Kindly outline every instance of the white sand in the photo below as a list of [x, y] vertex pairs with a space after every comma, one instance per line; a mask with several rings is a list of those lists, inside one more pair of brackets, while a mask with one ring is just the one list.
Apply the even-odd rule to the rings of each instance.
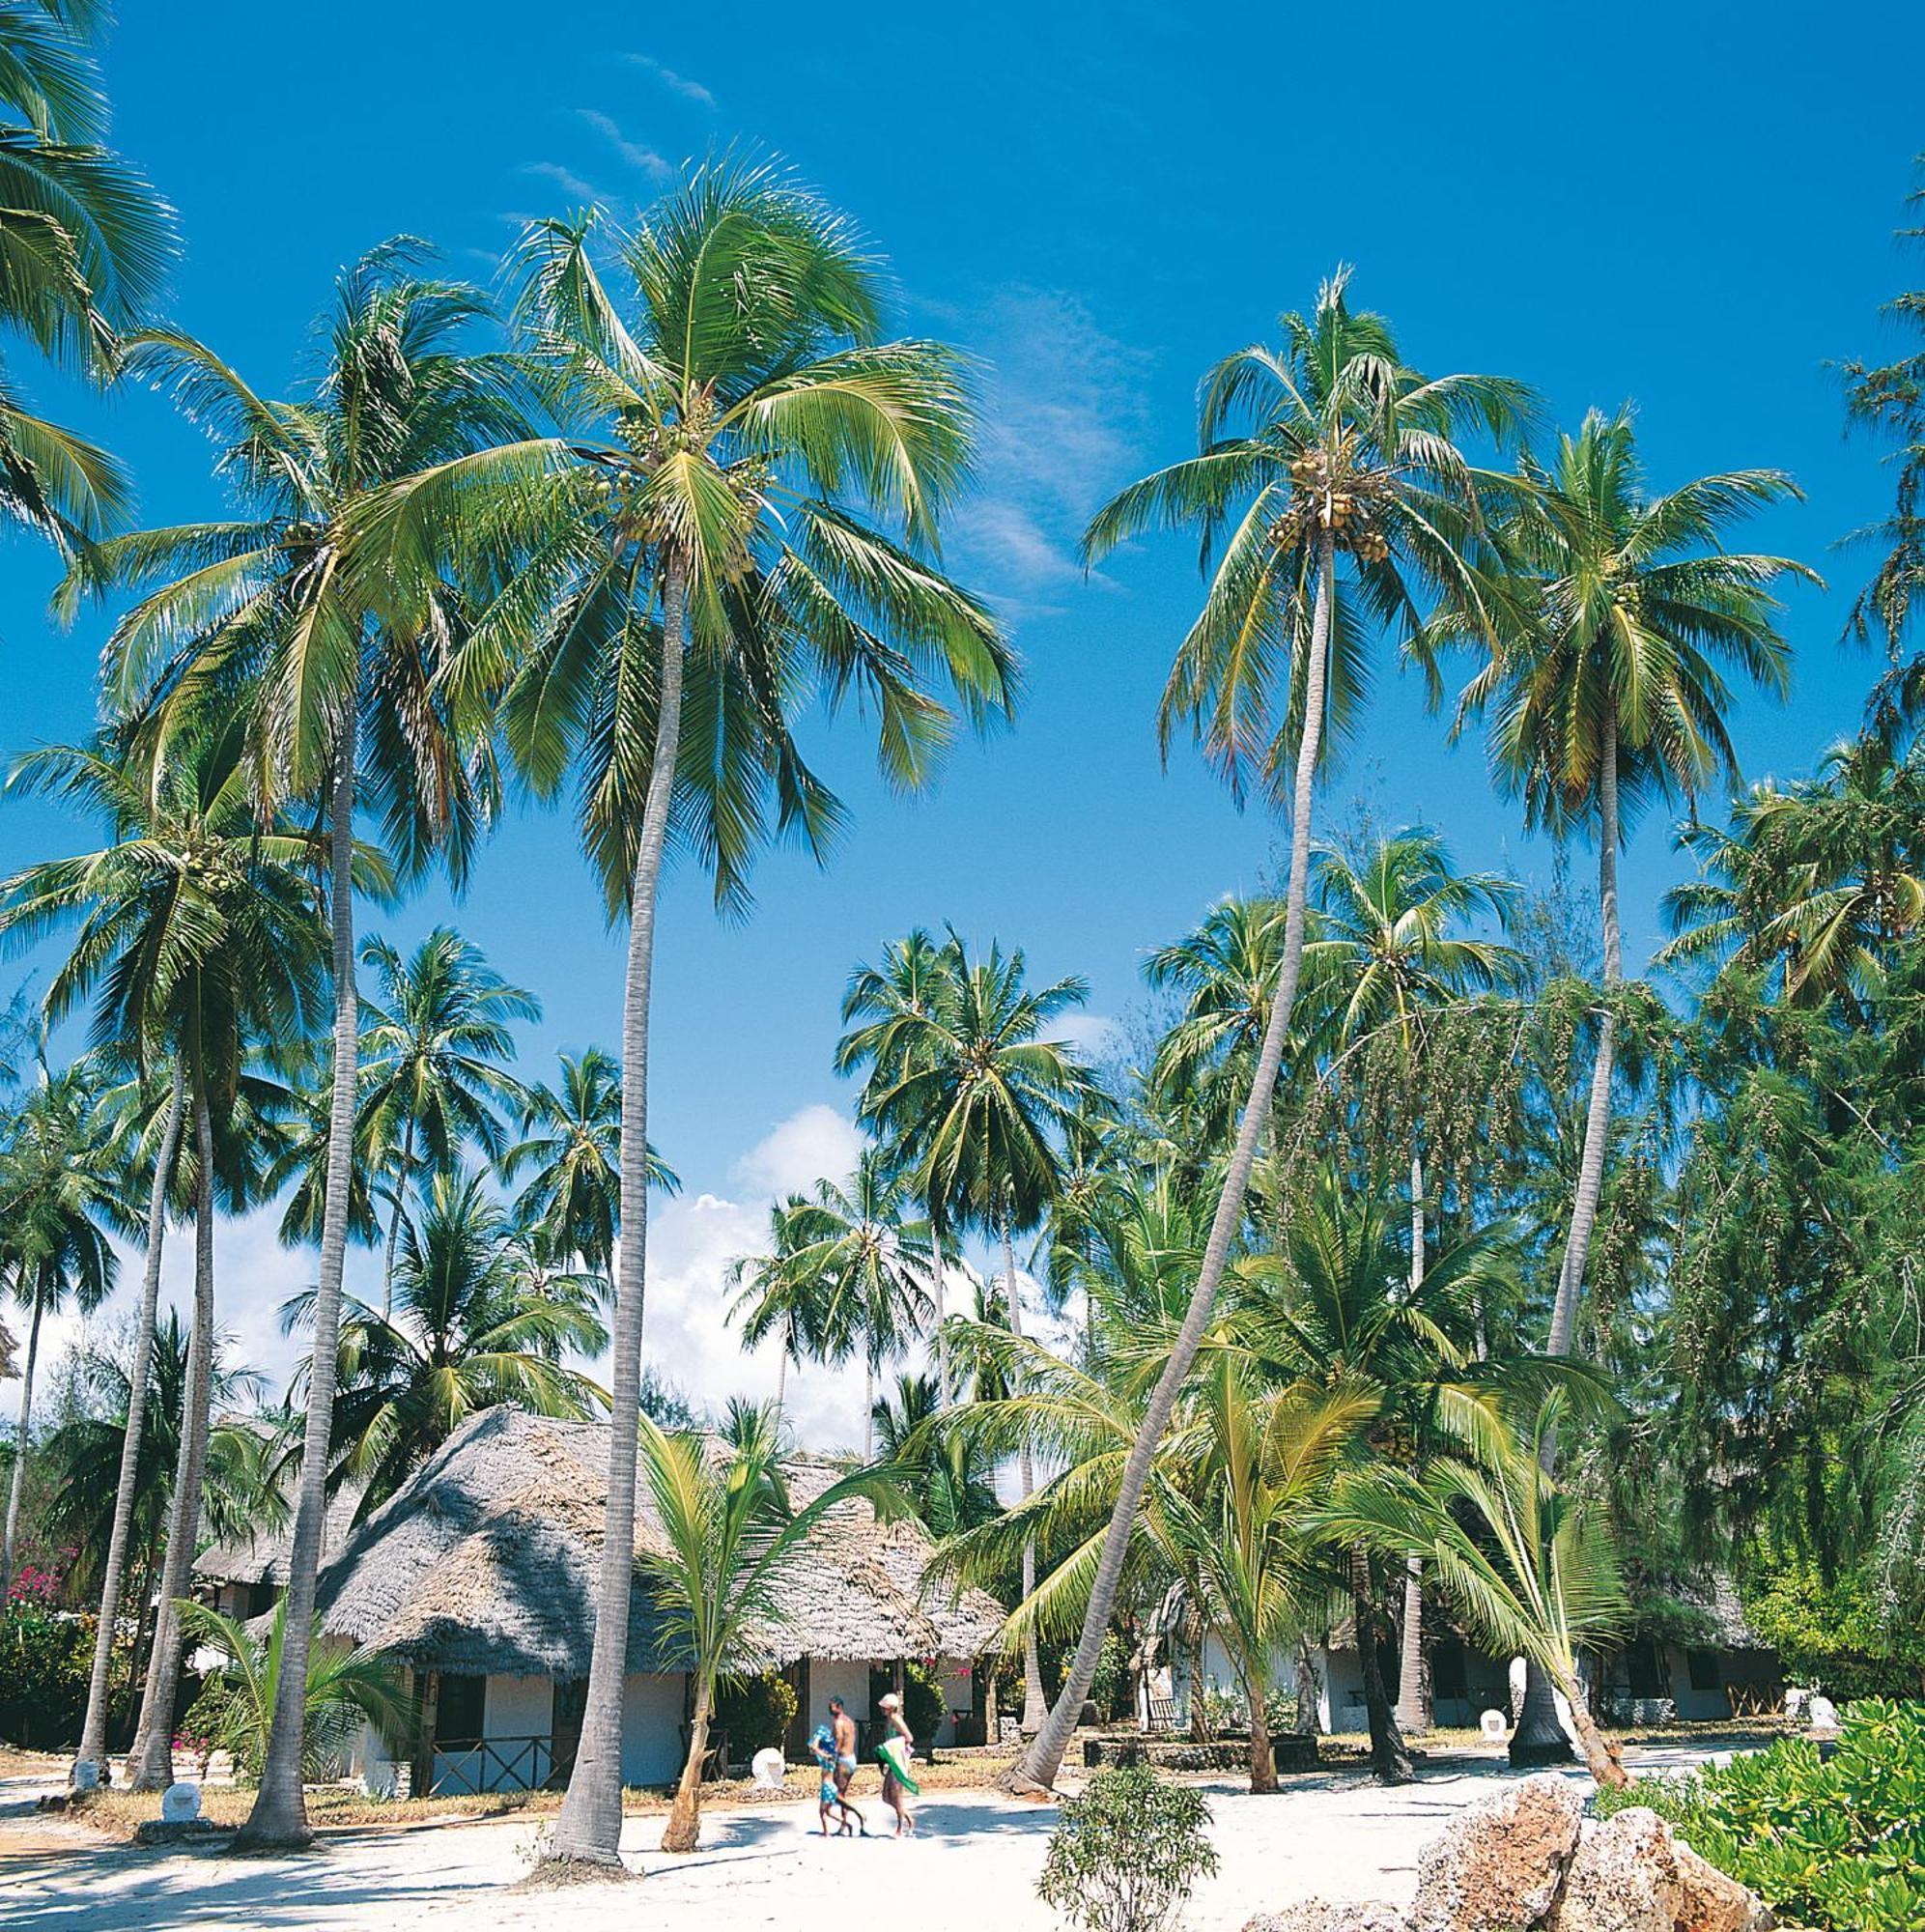
[[[709, 1928], [781, 1925], [799, 1932], [840, 1932], [877, 1919], [943, 1932], [1043, 1932], [1059, 1923], [1033, 1895], [1055, 1810], [973, 1792], [929, 1795], [919, 1834], [907, 1840], [825, 1840], [813, 1834], [814, 1807], [796, 1804], [713, 1811], [704, 1820], [703, 1850], [683, 1860], [658, 1853], [661, 1817], [630, 1820], [623, 1854], [645, 1882], [519, 1893], [505, 1889], [526, 1871], [538, 1825], [530, 1820], [474, 1822], [410, 1830], [328, 1832], [314, 1856], [263, 1861], [104, 1846], [82, 1827], [24, 1821], [14, 1804], [0, 1867], [0, 1924], [10, 1932], [160, 1932], [160, 1928], [221, 1927], [223, 1932], [503, 1932], [541, 1925], [580, 1932], [709, 1932]], [[1417, 1784], [1384, 1791], [1358, 1775], [1291, 1779], [1278, 1795], [1253, 1798], [1228, 1781], [1206, 1783], [1222, 1869], [1194, 1897], [1184, 1921], [1192, 1932], [1233, 1932], [1251, 1914], [1309, 1895], [1407, 1898], [1414, 1889], [1417, 1850], [1450, 1816], [1488, 1793], [1507, 1773], [1501, 1763], [1464, 1756], [1435, 1762]], [[1639, 1752], [1643, 1766], [1694, 1760], [1695, 1752]], [[873, 1821], [888, 1815], [871, 1794], [863, 1807]]]

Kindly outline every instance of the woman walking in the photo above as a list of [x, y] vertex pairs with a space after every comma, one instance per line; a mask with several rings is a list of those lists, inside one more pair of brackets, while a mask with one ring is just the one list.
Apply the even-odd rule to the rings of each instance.
[[915, 1739], [903, 1716], [901, 1698], [892, 1691], [881, 1698], [878, 1707], [887, 1721], [888, 1731], [878, 1747], [877, 1755], [883, 1769], [882, 1796], [896, 1817], [895, 1837], [913, 1833], [916, 1820], [908, 1802], [909, 1797], [920, 1794], [920, 1788], [910, 1772]]

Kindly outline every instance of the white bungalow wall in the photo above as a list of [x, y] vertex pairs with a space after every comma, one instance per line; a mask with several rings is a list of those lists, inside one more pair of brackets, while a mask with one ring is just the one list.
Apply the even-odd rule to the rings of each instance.
[[669, 1784], [680, 1774], [683, 1758], [681, 1732], [686, 1704], [685, 1674], [634, 1674], [625, 1679], [622, 1728], [622, 1779], [627, 1786]]
[[540, 1788], [553, 1770], [551, 1746], [554, 1686], [548, 1677], [490, 1675], [484, 1689], [482, 1738], [501, 1742], [494, 1752], [479, 1749], [440, 1751], [435, 1753], [435, 1790], [443, 1794]]

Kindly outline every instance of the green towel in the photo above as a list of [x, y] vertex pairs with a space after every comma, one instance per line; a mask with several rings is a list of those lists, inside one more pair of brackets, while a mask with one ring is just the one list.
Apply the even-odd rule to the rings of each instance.
[[892, 1773], [906, 1791], [913, 1795], [920, 1795], [920, 1786], [910, 1773], [910, 1756], [906, 1745], [898, 1738], [892, 1736], [883, 1741], [877, 1747], [877, 1757], [887, 1770]]

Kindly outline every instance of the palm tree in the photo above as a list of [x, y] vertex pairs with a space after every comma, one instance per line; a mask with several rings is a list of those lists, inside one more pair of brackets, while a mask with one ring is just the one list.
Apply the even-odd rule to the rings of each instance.
[[1253, 347], [1225, 358], [1203, 384], [1199, 454], [1129, 486], [1099, 512], [1084, 541], [1090, 563], [1150, 528], [1202, 529], [1206, 566], [1215, 559], [1203, 609], [1180, 648], [1158, 715], [1163, 744], [1185, 722], [1236, 790], [1254, 762], [1274, 788], [1291, 767], [1291, 846], [1278, 982], [1186, 1324], [1169, 1359], [1118, 1490], [1112, 1528], [1061, 1698], [1010, 1782], [1046, 1788], [1056, 1775], [1093, 1675], [1150, 1463], [1211, 1317], [1270, 1107], [1303, 966], [1314, 793], [1328, 718], [1341, 730], [1360, 700], [1366, 626], [1373, 620], [1400, 628], [1411, 654], [1427, 661], [1430, 629], [1416, 600], [1428, 591], [1472, 629], [1488, 627], [1487, 599], [1469, 551], [1477, 530], [1476, 476], [1452, 439], [1470, 424], [1505, 437], [1520, 425], [1530, 401], [1520, 384], [1483, 376], [1424, 377], [1403, 362], [1384, 319], [1349, 308], [1343, 270], [1322, 287], [1313, 315], [1287, 314], [1282, 351]]
[[692, 1678], [693, 1699], [689, 1746], [662, 1842], [664, 1851], [687, 1853], [698, 1844], [700, 1784], [717, 1691], [723, 1678], [747, 1665], [751, 1628], [778, 1616], [778, 1590], [825, 1513], [870, 1487], [863, 1473], [834, 1484], [800, 1511], [790, 1505], [778, 1453], [779, 1428], [771, 1411], [738, 1409], [722, 1438], [665, 1434], [645, 1414], [637, 1419], [641, 1475], [660, 1535], [645, 1542], [635, 1559], [663, 1622], [665, 1650], [681, 1656]]
[[1231, 1144], [1241, 1097], [1249, 1092], [1279, 975], [1286, 924], [1286, 906], [1271, 896], [1221, 899], [1190, 933], [1151, 953], [1144, 966], [1146, 980], [1155, 990], [1181, 993], [1184, 1003], [1180, 1017], [1160, 1043], [1147, 1083], [1159, 1105], [1195, 1112], [1203, 1145], [1214, 1148]]
[[46, 1074], [18, 1108], [0, 1151], [0, 1280], [28, 1317], [20, 1405], [0, 1563], [0, 1604], [12, 1587], [25, 1473], [29, 1458], [32, 1405], [42, 1321], [71, 1299], [83, 1315], [98, 1307], [113, 1287], [117, 1264], [105, 1229], [122, 1228], [133, 1217], [123, 1196], [111, 1143], [111, 1123], [98, 1103], [98, 1085], [90, 1068], [77, 1065], [59, 1074]]
[[[858, 1115], [870, 1119], [875, 1099], [907, 1069], [906, 1054], [919, 1038], [949, 973], [951, 954], [920, 927], [886, 948], [879, 965], [859, 964], [852, 972], [842, 999], [841, 1015], [846, 1031], [837, 1042], [835, 1067], [843, 1076], [868, 1069]], [[925, 1195], [923, 1204], [928, 1226], [936, 1383], [945, 1403], [950, 1395], [946, 1331], [948, 1310], [943, 1203]], [[890, 1147], [889, 1157], [906, 1172], [910, 1163], [905, 1148]]]
[[405, 877], [423, 869], [438, 849], [462, 867], [493, 801], [492, 766], [468, 746], [439, 681], [460, 612], [459, 599], [415, 585], [405, 622], [375, 603], [387, 579], [367, 553], [359, 511], [379, 486], [521, 431], [521, 417], [496, 359], [458, 346], [488, 307], [473, 290], [420, 274], [421, 245], [403, 239], [381, 246], [343, 271], [321, 329], [321, 372], [298, 401], [268, 401], [208, 348], [177, 332], [148, 330], [133, 340], [128, 366], [172, 385], [183, 407], [224, 444], [217, 468], [237, 496], [236, 518], [132, 533], [101, 544], [67, 585], [67, 608], [88, 587], [123, 584], [142, 593], [115, 626], [106, 655], [107, 698], [161, 747], [213, 691], [241, 708], [266, 786], [276, 796], [314, 800], [326, 837], [333, 1017], [315, 1336], [299, 1494], [290, 1553], [288, 1656], [280, 1715], [244, 1841], [258, 1847], [308, 1841], [299, 1775], [301, 1701], [322, 1531], [342, 1277], [353, 1208], [358, 1024], [354, 968], [355, 810], [372, 803]]
[[[538, 1289], [528, 1281], [505, 1213], [487, 1197], [480, 1173], [435, 1175], [420, 1214], [405, 1223], [394, 1278], [393, 1307], [380, 1314], [351, 1299], [339, 1335], [330, 1485], [351, 1481], [364, 1486], [355, 1520], [376, 1509], [477, 1409], [505, 1402], [545, 1416], [584, 1421], [605, 1404], [603, 1392], [586, 1376], [563, 1363], [565, 1350], [594, 1357], [608, 1345], [587, 1286], [546, 1275]], [[285, 1333], [310, 1325], [317, 1294], [310, 1290], [283, 1304]]]
[[488, 966], [479, 948], [445, 926], [437, 926], [406, 962], [388, 942], [375, 937], [362, 945], [361, 961], [375, 972], [381, 990], [362, 1028], [361, 1054], [369, 1084], [361, 1105], [371, 1118], [370, 1140], [382, 1164], [392, 1164], [394, 1191], [383, 1267], [383, 1314], [391, 1307], [392, 1278], [406, 1197], [414, 1178], [417, 1147], [430, 1170], [443, 1173], [458, 1164], [463, 1147], [475, 1143], [492, 1160], [502, 1156], [505, 1139], [498, 1110], [524, 1105], [526, 1092], [502, 1065], [515, 1057], [511, 1022], [539, 1020], [541, 1006], [534, 994], [507, 982]]
[[938, 1427], [946, 1407], [934, 1378], [926, 1375], [899, 1375], [893, 1398], [885, 1392], [871, 1406], [876, 1460], [933, 1539], [942, 1542], [995, 1520], [1003, 1510], [994, 1486], [994, 1461], [962, 1433]]
[[772, 1337], [778, 1340], [777, 1395], [771, 1409], [778, 1426], [782, 1420], [788, 1366], [810, 1360], [840, 1360], [854, 1341], [846, 1322], [831, 1327], [828, 1317], [836, 1291], [824, 1277], [820, 1240], [822, 1216], [808, 1196], [793, 1192], [770, 1207], [767, 1251], [736, 1257], [728, 1264], [725, 1277], [735, 1294], [727, 1319], [741, 1324], [743, 1347], [753, 1350]]
[[778, 170], [725, 161], [697, 169], [614, 250], [635, 300], [618, 305], [599, 270], [597, 220], [535, 222], [523, 235], [521, 323], [564, 431], [451, 463], [390, 494], [383, 521], [393, 582], [407, 585], [424, 561], [473, 540], [507, 554], [500, 594], [479, 617], [448, 675], [454, 702], [501, 700], [509, 748], [539, 794], [579, 774], [582, 837], [612, 914], [630, 923], [624, 994], [621, 1183], [608, 1522], [583, 1732], [555, 1840], [559, 1858], [618, 1863], [620, 1726], [645, 1273], [648, 1035], [658, 881], [671, 826], [710, 874], [721, 905], [744, 907], [750, 860], [773, 828], [822, 853], [841, 810], [803, 758], [792, 728], [804, 704], [858, 696], [875, 711], [881, 765], [890, 784], [917, 788], [930, 778], [952, 720], [927, 687], [946, 679], [975, 724], [1008, 712], [1014, 670], [988, 611], [942, 575], [933, 560], [939, 521], [966, 475], [972, 424], [956, 357], [933, 343], [882, 340], [877, 266], [848, 224]]
[[1357, 1436], [1377, 1411], [1376, 1393], [1365, 1386], [1331, 1391], [1295, 1384], [1269, 1387], [1251, 1360], [1228, 1350], [1214, 1353], [1206, 1369], [1200, 1419], [1209, 1450], [1200, 1503], [1173, 1486], [1161, 1505], [1171, 1544], [1198, 1586], [1199, 1606], [1233, 1659], [1250, 1715], [1250, 1789], [1257, 1793], [1276, 1790], [1275, 1765], [1265, 1709], [1276, 1654], [1308, 1625], [1325, 1589], [1318, 1550], [1303, 1529], [1313, 1508], [1330, 1501], [1334, 1482]]
[[1621, 1788], [1628, 1782], [1617, 1747], [1604, 1737], [1592, 1717], [1576, 1662], [1579, 1647], [1620, 1634], [1630, 1618], [1613, 1537], [1598, 1501], [1559, 1488], [1548, 1471], [1546, 1446], [1558, 1424], [1554, 1398], [1518, 1441], [1493, 1430], [1483, 1436], [1478, 1457], [1441, 1457], [1421, 1473], [1381, 1467], [1347, 1479], [1316, 1526], [1333, 1538], [1417, 1558], [1431, 1566], [1470, 1629], [1493, 1651], [1521, 1652], [1544, 1671], [1567, 1700], [1585, 1763], [1599, 1786]]
[[[1409, 1139], [1410, 1279], [1413, 1295], [1422, 1289], [1427, 1252], [1424, 1130], [1417, 1086], [1434, 1010], [1456, 1005], [1471, 991], [1516, 983], [1524, 964], [1520, 953], [1502, 944], [1452, 934], [1452, 927], [1481, 913], [1508, 925], [1517, 888], [1495, 873], [1458, 874], [1442, 838], [1420, 827], [1379, 840], [1356, 863], [1331, 847], [1320, 852], [1316, 886], [1321, 921], [1313, 948], [1330, 1009], [1327, 1019], [1328, 1050], [1338, 1054], [1366, 1041], [1386, 1038], [1397, 1060]], [[1400, 1726], [1410, 1731], [1429, 1727], [1423, 1665], [1421, 1568], [1413, 1565], [1405, 1577], [1397, 1710]]]
[[[514, 1181], [526, 1168], [534, 1170], [516, 1201], [516, 1221], [535, 1234], [553, 1256], [575, 1261], [606, 1281], [611, 1280], [620, 1221], [621, 1070], [615, 1060], [593, 1046], [579, 1055], [561, 1055], [556, 1086], [538, 1084], [524, 1095], [521, 1139], [500, 1157], [503, 1179]], [[671, 1196], [681, 1183], [651, 1145], [646, 1151], [648, 1187], [653, 1191]]]
[[1501, 783], [1524, 799], [1527, 826], [1597, 830], [1604, 989], [1582, 1154], [1546, 1350], [1569, 1354], [1603, 1172], [1622, 965], [1617, 860], [1625, 821], [1647, 800], [1682, 791], [1691, 800], [1719, 772], [1736, 777], [1736, 755], [1724, 722], [1732, 700], [1720, 663], [1774, 693], [1785, 690], [1790, 657], [1768, 585], [1787, 573], [1817, 581], [1807, 569], [1780, 556], [1726, 553], [1722, 538], [1739, 517], [1798, 493], [1789, 478], [1775, 469], [1712, 473], [1655, 498], [1646, 493], [1628, 410], [1610, 418], [1593, 411], [1575, 437], [1562, 435], [1547, 466], [1527, 457], [1501, 543], [1517, 580], [1510, 608], [1515, 619], [1461, 697], [1458, 722], [1493, 710], [1492, 762]]
[[[1071, 977], [1033, 990], [1026, 982], [1026, 958], [1020, 948], [1005, 955], [994, 942], [986, 958], [972, 961], [961, 940], [951, 934], [927, 1014], [903, 1020], [894, 1037], [894, 1078], [878, 1089], [874, 1078], [864, 1095], [864, 1117], [913, 1163], [920, 1192], [937, 1204], [949, 1226], [971, 1221], [999, 1236], [1003, 1250], [1007, 1315], [1013, 1334], [1023, 1335], [1014, 1237], [1040, 1225], [1059, 1189], [1061, 1142], [1094, 1090], [1072, 1049], [1046, 1035], [1058, 1020], [1087, 1000], [1087, 981]], [[1025, 1636], [1024, 1733], [1033, 1736], [1048, 1713], [1034, 1629]], [[1033, 1462], [1026, 1445], [1018, 1458], [1022, 1495], [1034, 1491]], [[1026, 1599], [1035, 1589], [1034, 1550], [1024, 1554], [1023, 1589]]]
[[1676, 937], [1657, 956], [1664, 965], [1716, 956], [1741, 971], [1771, 971], [1784, 1005], [1813, 1009], [1838, 999], [1858, 1025], [1884, 982], [1898, 947], [1925, 925], [1925, 748], [1899, 756], [1888, 739], [1874, 734], [1832, 748], [1813, 781], [1755, 786], [1733, 806], [1731, 833], [1697, 824], [1681, 835], [1680, 844], [1698, 854], [1708, 875], [1668, 893], [1663, 908]]
[[[365, 1721], [392, 1743], [407, 1737], [412, 1714], [398, 1667], [368, 1645], [350, 1649], [321, 1641], [318, 1618], [305, 1652], [302, 1775], [320, 1776]], [[287, 1597], [278, 1600], [267, 1634], [258, 1636], [243, 1621], [190, 1599], [178, 1607], [188, 1639], [220, 1653], [219, 1676], [227, 1691], [213, 1743], [231, 1751], [238, 1766], [258, 1773], [268, 1759], [278, 1702], [279, 1681], [291, 1651], [286, 1641]]]
[[[175, 249], [172, 215], [143, 179], [103, 146], [108, 111], [86, 38], [104, 10], [93, 0], [16, 0], [0, 14], [0, 318], [56, 365], [92, 382], [113, 375], [118, 332], [138, 325], [159, 293]], [[130, 499], [127, 477], [116, 460], [84, 440], [29, 411], [10, 381], [0, 374], [0, 515], [40, 531], [70, 556], [125, 516]]]
[[[170, 1605], [187, 1592], [197, 1542], [213, 1350], [213, 1230], [217, 1135], [227, 1132], [251, 1041], [304, 1036], [322, 1003], [320, 923], [307, 870], [315, 855], [313, 838], [261, 816], [241, 723], [234, 717], [181, 723], [162, 761], [149, 769], [112, 737], [89, 747], [49, 747], [23, 759], [12, 781], [103, 814], [109, 841], [93, 852], [34, 867], [0, 885], [0, 932], [18, 944], [71, 925], [73, 947], [48, 986], [45, 1013], [53, 1025], [96, 995], [95, 1039], [144, 1070], [164, 1057], [179, 1068], [182, 1110], [191, 1120], [195, 1273], [192, 1370], [156, 1642], [132, 1775], [136, 1789], [170, 1783], [173, 1703], [180, 1655]], [[170, 1100], [148, 1209], [149, 1272], [155, 1294], [166, 1182], [174, 1166], [181, 1123]], [[104, 1600], [94, 1665], [101, 1693], [123, 1567], [109, 1555], [113, 1602]], [[153, 1301], [143, 1284], [142, 1337], [152, 1337]], [[103, 1741], [104, 1709], [94, 1712], [94, 1742]], [[127, 1481], [139, 1440], [129, 1433]], [[136, 1377], [145, 1369], [145, 1342], [136, 1349]]]

